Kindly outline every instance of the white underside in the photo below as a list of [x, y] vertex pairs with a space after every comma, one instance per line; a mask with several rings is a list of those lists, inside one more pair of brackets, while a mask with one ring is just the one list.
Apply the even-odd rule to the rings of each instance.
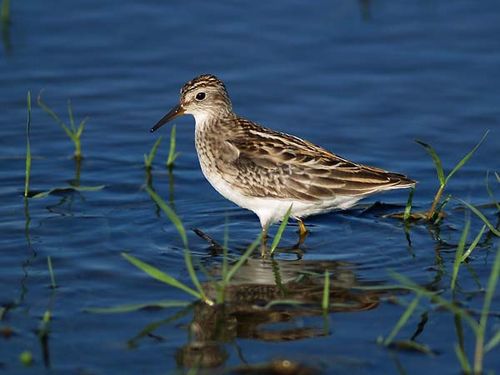
[[206, 178], [217, 191], [227, 199], [233, 202], [239, 206], [253, 211], [259, 218], [262, 227], [264, 228], [283, 219], [288, 209], [292, 206], [291, 217], [296, 218], [303, 218], [312, 215], [339, 209], [346, 209], [354, 205], [362, 197], [337, 197], [327, 200], [317, 202], [313, 202], [285, 199], [248, 197], [242, 194], [232, 187], [219, 176], [209, 175], [204, 169], [202, 164], [202, 170]]

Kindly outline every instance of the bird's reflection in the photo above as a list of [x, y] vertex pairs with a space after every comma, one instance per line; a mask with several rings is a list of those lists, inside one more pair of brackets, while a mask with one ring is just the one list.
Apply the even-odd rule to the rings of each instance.
[[[176, 358], [178, 365], [188, 367], [213, 367], [222, 365], [229, 356], [226, 350], [227, 344], [234, 343], [237, 338], [248, 338], [275, 342], [297, 340], [324, 336], [331, 334], [323, 319], [302, 319], [306, 317], [325, 317], [322, 307], [325, 271], [329, 273], [331, 287], [329, 291], [329, 312], [357, 312], [377, 308], [381, 295], [388, 292], [365, 287], [378, 283], [363, 283], [358, 281], [355, 274], [356, 266], [351, 263], [337, 261], [295, 260], [264, 259], [257, 257], [249, 259], [238, 271], [225, 291], [224, 304], [213, 306], [198, 302], [194, 308], [193, 318], [189, 326], [189, 342], [177, 351]], [[215, 299], [217, 292], [211, 283], [204, 286], [209, 297]], [[212, 277], [220, 277], [222, 268], [218, 265], [208, 269]]]

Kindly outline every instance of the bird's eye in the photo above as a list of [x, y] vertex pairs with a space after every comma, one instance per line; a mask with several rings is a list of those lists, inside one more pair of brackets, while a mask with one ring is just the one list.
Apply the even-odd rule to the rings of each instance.
[[206, 94], [204, 92], [200, 92], [196, 95], [196, 99], [199, 101], [203, 100], [204, 98], [205, 100]]

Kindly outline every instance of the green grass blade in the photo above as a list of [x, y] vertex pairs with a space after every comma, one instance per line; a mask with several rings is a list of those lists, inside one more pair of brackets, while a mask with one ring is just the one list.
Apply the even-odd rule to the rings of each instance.
[[76, 134], [77, 130], [75, 124], [72, 107], [70, 98], [69, 100], [68, 98], [67, 105], [68, 115], [72, 132], [74, 134]]
[[500, 331], [499, 329], [496, 333], [484, 347], [485, 353], [492, 350], [495, 347], [500, 343]]
[[472, 150], [463, 157], [456, 165], [448, 175], [445, 180], [445, 184], [447, 184], [451, 177], [471, 158], [476, 151], [481, 145], [487, 136], [489, 132], [489, 130], [487, 130], [479, 142], [474, 146]]
[[415, 190], [415, 187], [411, 187], [410, 189], [408, 198], [406, 206], [404, 211], [403, 220], [407, 223], [411, 216], [412, 203]]
[[277, 299], [269, 302], [262, 308], [266, 310], [272, 308], [272, 307], [281, 305], [298, 306], [303, 305], [308, 303], [308, 302], [296, 300], [288, 299]]
[[462, 256], [464, 252], [465, 244], [469, 233], [470, 227], [470, 220], [467, 220], [463, 231], [459, 241], [455, 255], [455, 259], [454, 261], [451, 282], [450, 287], [452, 291], [455, 289], [456, 281], [460, 267], [461, 263]]
[[107, 186], [105, 185], [99, 185], [95, 186], [69, 186], [57, 187], [50, 189], [46, 191], [40, 192], [31, 196], [32, 199], [39, 199], [44, 198], [54, 193], [62, 193], [70, 191], [77, 191], [81, 192], [90, 191], [99, 191], [105, 188]]
[[500, 183], [500, 173], [499, 175], [496, 171], [495, 174], [495, 175], [498, 182]]
[[80, 122], [80, 123], [77, 130], [76, 135], [77, 138], [80, 138], [82, 133], [83, 133], [85, 126], [89, 118], [87, 117]]
[[50, 277], [51, 283], [51, 288], [53, 289], [57, 288], [57, 283], [56, 285], [55, 277], [52, 265], [52, 261], [50, 256], [47, 256], [47, 263]]
[[170, 140], [170, 145], [169, 152], [167, 160], [166, 165], [169, 168], [173, 167], [175, 161], [178, 155], [175, 150], [176, 150], [176, 125], [173, 125], [171, 129]]
[[475, 373], [480, 373], [482, 370], [482, 362], [486, 349], [484, 345], [485, 336], [488, 317], [490, 313], [491, 303], [494, 296], [500, 273], [500, 247], [499, 245], [493, 266], [489, 277], [480, 318], [478, 331], [476, 335], [476, 343], [474, 359], [474, 369]]
[[150, 196], [155, 202], [163, 211], [167, 216], [172, 223], [173, 223], [180, 235], [185, 248], [188, 249], [188, 242], [186, 232], [184, 227], [180, 219], [177, 215], [165, 202], [160, 196], [149, 187], [146, 187], [146, 190]]
[[185, 247], [184, 252], [185, 263], [189, 274], [192, 281], [198, 291], [200, 295], [202, 300], [206, 303], [210, 305], [214, 304], [206, 295], [196, 274], [193, 263], [191, 253], [187, 247]]
[[413, 281], [406, 277], [398, 273], [390, 272], [391, 277], [402, 284], [406, 289], [413, 290], [414, 292], [427, 298], [436, 305], [441, 306], [453, 313], [463, 318], [470, 326], [474, 332], [477, 332], [479, 326], [475, 319], [464, 309], [445, 299], [440, 296], [435, 292], [430, 291], [413, 282]]
[[[496, 200], [496, 199], [492, 190], [489, 184], [489, 170], [486, 175], [485, 183], [487, 192], [490, 197], [497, 208], [497, 211], [500, 212], [500, 202]], [[497, 177], [498, 179], [498, 174]]]
[[442, 200], [437, 206], [435, 210], [433, 215], [434, 223], [435, 224], [437, 225], [442, 219], [443, 217], [444, 216], [440, 214], [444, 209], [451, 199], [453, 197], [449, 194], [448, 194], [445, 199]]
[[155, 142], [147, 156], [145, 154], [145, 167], [149, 170], [152, 166], [153, 161], [155, 157], [160, 144], [162, 140], [162, 136], [160, 136]]
[[324, 285], [323, 292], [322, 305], [322, 309], [325, 314], [328, 313], [329, 308], [330, 304], [330, 277], [329, 273], [326, 269], [324, 275]]
[[84, 186], [83, 185], [79, 186], [72, 186], [71, 189], [77, 191], [99, 191], [105, 188], [107, 186], [105, 185], [88, 186]]
[[111, 307], [99, 307], [87, 308], [83, 310], [85, 312], [99, 314], [107, 314], [126, 313], [145, 309], [150, 308], [161, 308], [159, 309], [182, 307], [186, 307], [191, 303], [184, 301], [167, 300], [165, 301], [156, 301], [144, 303], [120, 305]]
[[30, 180], [31, 166], [31, 160], [32, 162], [31, 153], [30, 141], [31, 121], [31, 94], [28, 90], [27, 97], [27, 110], [26, 133], [26, 155], [25, 176], [25, 180], [24, 197], [28, 197]]
[[457, 358], [461, 366], [462, 370], [464, 374], [471, 374], [471, 367], [469, 362], [462, 348], [457, 344], [455, 344], [454, 348], [457, 356]]
[[59, 117], [55, 112], [42, 101], [41, 97], [41, 93], [40, 93], [37, 98], [37, 103], [41, 109], [49, 115], [49, 116], [53, 118], [56, 123], [58, 123], [65, 132], [70, 139], [74, 141], [74, 135], [71, 130]]
[[396, 324], [387, 338], [383, 341], [383, 345], [387, 346], [391, 344], [393, 340], [410, 318], [417, 307], [420, 299], [418, 294], [409, 305], [400, 318]]
[[168, 274], [161, 271], [157, 268], [146, 263], [126, 253], [122, 253], [122, 256], [128, 261], [141, 270], [146, 273], [153, 278], [157, 280], [179, 289], [197, 298], [198, 299], [202, 299], [202, 295], [197, 291], [189, 287], [183, 283], [174, 278]]
[[462, 256], [460, 261], [463, 262], [469, 257], [472, 252], [477, 246], [479, 242], [487, 227], [488, 226], [484, 225], [483, 226], [478, 234], [467, 250]]
[[226, 279], [223, 281], [227, 284], [238, 270], [254, 251], [259, 244], [261, 240], [261, 234], [259, 234], [259, 235], [255, 241], [249, 246], [245, 252], [239, 259], [230, 269], [227, 273]]
[[417, 143], [423, 147], [424, 147], [433, 160], [436, 170], [439, 181], [441, 185], [445, 185], [444, 169], [443, 171], [442, 163], [439, 157], [433, 148], [433, 147], [426, 143], [422, 141], [418, 140], [416, 140], [416, 144]]
[[466, 206], [475, 214], [480, 218], [489, 229], [491, 232], [500, 237], [500, 231], [494, 227], [482, 213], [477, 208], [470, 204], [460, 199], [457, 199], [461, 202]]
[[1, 19], [4, 24], [6, 24], [10, 22], [10, 0], [4, 0], [2, 1], [1, 14]]
[[292, 208], [293, 205], [290, 205], [284, 216], [276, 234], [271, 245], [270, 252], [271, 256], [273, 254], [279, 244], [280, 241], [283, 233], [288, 223]]

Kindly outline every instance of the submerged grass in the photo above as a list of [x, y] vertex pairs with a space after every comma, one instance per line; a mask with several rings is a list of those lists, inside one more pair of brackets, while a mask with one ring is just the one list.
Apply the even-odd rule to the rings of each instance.
[[322, 300], [322, 309], [324, 314], [327, 314], [329, 310], [330, 302], [330, 277], [329, 273], [326, 269], [324, 275], [324, 284]]
[[25, 176], [25, 180], [24, 197], [28, 197], [29, 193], [30, 178], [31, 170], [31, 163], [32, 159], [31, 154], [30, 140], [31, 122], [31, 94], [28, 90], [27, 97], [27, 110], [26, 133], [26, 157]]
[[452, 176], [465, 165], [481, 145], [488, 135], [489, 131], [487, 130], [481, 139], [453, 168], [448, 175], [445, 175], [441, 160], [432, 146], [420, 140], [415, 141], [424, 148], [432, 158], [435, 166], [439, 182], [439, 186], [430, 208], [426, 214], [426, 219], [429, 221], [434, 221], [438, 219], [443, 208], [447, 201], [441, 202], [441, 198], [444, 191]]
[[77, 127], [74, 119], [72, 105], [69, 99], [67, 103], [67, 108], [69, 120], [69, 126], [47, 105], [43, 102], [40, 93], [37, 98], [37, 102], [40, 107], [45, 112], [51, 117], [52, 117], [57, 124], [59, 124], [69, 138], [70, 138], [74, 145], [75, 150], [74, 153], [74, 158], [78, 160], [83, 158], [81, 147], [81, 137], [83, 133], [88, 117], [84, 118]]
[[418, 306], [421, 297], [418, 294], [409, 305], [393, 328], [390, 333], [386, 338], [380, 337], [377, 340], [377, 342], [385, 346], [388, 346], [392, 344], [395, 338], [399, 332], [406, 324]]
[[47, 263], [50, 277], [51, 283], [51, 288], [53, 289], [57, 288], [57, 283], [56, 285], [55, 277], [53, 269], [51, 257], [49, 256], [47, 256]]
[[[480, 316], [479, 322], [475, 319], [467, 309], [455, 303], [455, 301], [449, 301], [442, 297], [436, 292], [430, 291], [414, 282], [402, 275], [394, 273], [391, 275], [404, 287], [413, 291], [416, 295], [415, 299], [402, 316], [387, 339], [382, 341], [386, 346], [390, 341], [404, 325], [409, 319], [418, 305], [418, 301], [423, 297], [427, 298], [438, 307], [441, 307], [451, 312], [457, 317], [463, 318], [465, 322], [467, 322], [475, 336], [475, 346], [474, 353], [472, 357], [472, 365], [462, 347], [458, 344], [454, 346], [457, 357], [463, 371], [469, 374], [471, 373], [478, 374], [482, 373], [483, 369], [484, 356], [495, 348], [500, 342], [500, 330], [497, 330], [489, 340], [486, 339], [486, 333], [488, 318], [491, 313], [491, 305], [498, 282], [500, 274], [500, 245], [497, 250], [492, 269], [489, 276]], [[464, 230], [462, 237], [466, 234], [469, 230]]]

